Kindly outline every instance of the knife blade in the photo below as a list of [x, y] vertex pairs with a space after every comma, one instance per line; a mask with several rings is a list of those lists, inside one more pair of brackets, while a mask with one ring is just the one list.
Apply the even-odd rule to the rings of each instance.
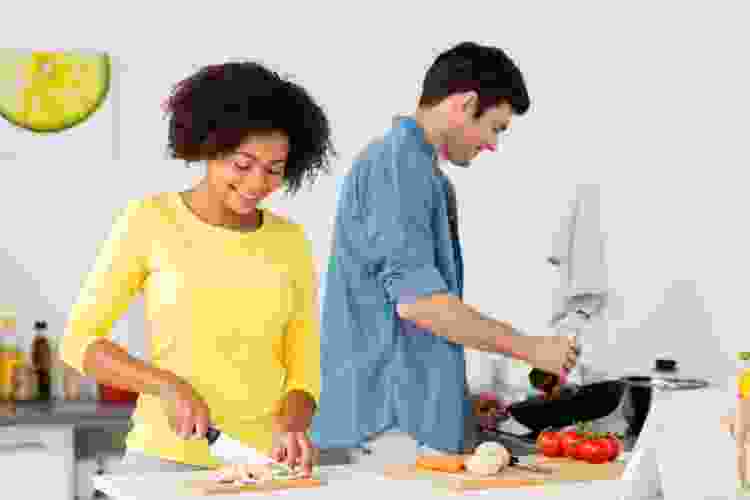
[[534, 464], [530, 463], [521, 462], [517, 456], [511, 456], [509, 466], [520, 468], [532, 472], [543, 474], [549, 474], [553, 472], [551, 469]]
[[269, 465], [282, 468], [285, 473], [291, 475], [296, 474], [288, 465], [277, 461], [253, 448], [246, 445], [237, 439], [232, 437], [213, 426], [209, 426], [205, 437], [208, 441], [210, 453], [215, 457], [229, 464], [241, 463], [244, 464], [252, 464]]

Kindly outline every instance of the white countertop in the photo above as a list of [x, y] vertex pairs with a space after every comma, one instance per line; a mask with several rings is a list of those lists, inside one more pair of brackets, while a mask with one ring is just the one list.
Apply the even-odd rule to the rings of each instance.
[[[327, 481], [327, 485], [319, 488], [288, 490], [280, 493], [292, 498], [322, 499], [367, 497], [422, 498], [429, 496], [444, 497], [445, 493], [435, 490], [429, 482], [417, 480], [413, 481], [384, 479], [376, 473], [353, 469], [347, 466], [330, 466], [321, 468], [321, 474]], [[103, 475], [95, 478], [95, 487], [109, 496], [119, 500], [173, 500], [189, 498], [207, 498], [184, 493], [178, 493], [175, 484], [181, 481], [206, 478], [212, 474], [208, 472], [168, 473], [152, 473], [137, 475]], [[617, 498], [622, 490], [622, 481], [596, 481], [588, 483], [576, 483], [548, 485], [543, 487], [512, 488], [487, 490], [479, 492], [468, 492], [460, 496], [474, 496], [479, 495], [485, 498], [496, 498], [506, 500], [538, 499], [541, 493], [546, 498], [575, 498], [579, 500], [596, 500]], [[245, 492], [231, 497], [249, 497], [269, 494], [263, 493]]]
[[652, 494], [655, 488], [662, 488], [664, 500], [712, 500], [736, 498], [736, 486], [735, 465], [736, 450], [734, 440], [720, 428], [720, 418], [733, 412], [736, 395], [734, 377], [717, 377], [710, 380], [716, 384], [708, 388], [696, 390], [656, 392], [648, 418], [633, 453], [632, 461], [622, 480], [625, 495], [619, 500], [634, 500]]
[[[541, 493], [546, 498], [574, 498], [578, 500], [594, 500], [609, 499], [626, 500], [663, 498], [667, 500], [711, 500], [735, 498], [734, 464], [735, 450], [733, 440], [722, 432], [719, 419], [734, 408], [734, 380], [730, 377], [702, 377], [710, 380], [714, 386], [705, 389], [681, 391], [655, 391], [651, 410], [623, 480], [489, 490], [463, 494], [502, 499], [538, 499]], [[325, 487], [284, 491], [284, 495], [302, 498], [329, 499], [333, 494], [350, 498], [392, 495], [399, 498], [422, 498], [429, 495], [444, 496], [427, 482], [386, 480], [372, 472], [354, 470], [347, 466], [321, 467], [321, 472], [328, 482]], [[175, 500], [179, 498], [196, 498], [177, 491], [175, 484], [179, 481], [201, 478], [205, 472], [189, 473], [152, 473], [134, 476], [106, 475], [95, 478], [96, 488], [118, 500]], [[647, 484], [649, 479], [654, 480], [663, 490], [663, 497], [653, 488], [654, 482]], [[244, 497], [268, 494], [247, 492], [238, 495]], [[683, 372], [676, 376], [691, 377]]]

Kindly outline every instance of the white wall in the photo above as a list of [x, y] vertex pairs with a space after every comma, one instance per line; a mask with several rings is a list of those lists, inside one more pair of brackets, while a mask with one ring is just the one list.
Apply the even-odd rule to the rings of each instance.
[[[466, 300], [489, 314], [512, 321], [534, 334], [547, 334], [551, 289], [557, 284], [554, 270], [545, 262], [554, 232], [577, 182], [600, 183], [611, 283], [622, 303], [619, 318], [612, 319], [596, 350], [606, 368], [649, 365], [655, 356], [668, 354], [702, 374], [727, 371], [734, 351], [745, 347], [743, 304], [748, 249], [744, 217], [748, 210], [741, 176], [747, 165], [746, 143], [749, 82], [745, 51], [748, 45], [741, 2], [701, 2], [688, 8], [682, 2], [480, 2], [436, 10], [437, 2], [316, 2], [297, 8], [294, 2], [264, 3], [261, 11], [249, 3], [210, 2], [210, 9], [187, 8], [185, 2], [154, 2], [136, 8], [125, 3], [90, 13], [75, 4], [24, 4], [14, 18], [25, 21], [5, 26], [1, 45], [19, 47], [94, 47], [112, 51], [122, 68], [107, 108], [61, 143], [40, 139], [32, 153], [28, 142], [0, 134], [0, 240], [0, 302], [16, 304], [29, 343], [32, 321], [46, 318], [57, 335], [115, 211], [130, 198], [161, 190], [184, 188], [201, 172], [164, 159], [166, 124], [158, 107], [171, 85], [201, 65], [238, 57], [256, 58], [294, 76], [327, 107], [340, 155], [335, 174], [345, 173], [359, 148], [390, 125], [391, 115], [413, 110], [424, 73], [437, 53], [466, 38], [507, 48], [526, 74], [533, 105], [529, 115], [516, 121], [504, 152], [484, 156], [468, 171], [449, 169], [458, 189], [466, 265]], [[328, 258], [336, 180], [333, 176], [291, 200], [276, 196], [271, 204], [307, 225], [321, 263]], [[138, 304], [116, 329], [116, 339], [138, 338], [142, 311]], [[480, 381], [485, 365], [472, 355], [468, 372]]]

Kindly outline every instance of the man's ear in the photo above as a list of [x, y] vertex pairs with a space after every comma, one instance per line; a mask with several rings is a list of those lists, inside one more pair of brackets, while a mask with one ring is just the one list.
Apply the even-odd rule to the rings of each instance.
[[463, 107], [462, 109], [465, 113], [469, 113], [472, 117], [478, 108], [479, 102], [479, 97], [477, 91], [470, 91], [462, 94], [462, 103]]
[[476, 92], [472, 91], [454, 94], [446, 98], [449, 123], [452, 127], [463, 126], [468, 118], [472, 117], [478, 103], [478, 96]]

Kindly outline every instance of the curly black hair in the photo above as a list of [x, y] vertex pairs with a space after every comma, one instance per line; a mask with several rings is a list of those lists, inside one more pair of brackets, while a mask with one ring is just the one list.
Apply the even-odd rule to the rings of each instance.
[[234, 151], [249, 135], [269, 133], [277, 131], [284, 132], [289, 138], [289, 152], [284, 178], [288, 193], [297, 193], [305, 177], [312, 184], [318, 174], [330, 172], [330, 156], [337, 156], [332, 144], [330, 125], [325, 113], [304, 88], [289, 81], [258, 63], [245, 61], [206, 66], [174, 86], [164, 106], [165, 112], [170, 115], [168, 145], [169, 157], [184, 160], [188, 163], [221, 157]]
[[456, 93], [476, 91], [479, 97], [479, 104], [474, 118], [479, 118], [487, 109], [504, 101], [508, 102], [516, 115], [524, 115], [530, 107], [530, 99], [523, 76], [518, 67], [503, 50], [495, 47], [485, 46], [472, 42], [462, 42], [438, 56], [426, 73], [423, 83], [423, 91], [418, 104], [423, 107], [432, 107], [451, 95]]

